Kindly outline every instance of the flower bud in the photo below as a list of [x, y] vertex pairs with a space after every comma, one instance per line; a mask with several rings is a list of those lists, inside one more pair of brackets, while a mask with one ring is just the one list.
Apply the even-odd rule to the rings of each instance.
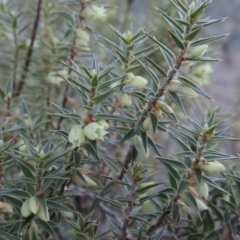
[[18, 142], [19, 147], [18, 148], [19, 151], [23, 153], [28, 153], [28, 149], [26, 144], [25, 144], [24, 140], [20, 139]]
[[203, 55], [206, 51], [208, 47], [208, 45], [201, 45], [199, 46], [190, 48], [187, 52], [186, 54], [186, 58], [197, 58]]
[[23, 202], [21, 209], [21, 213], [24, 218], [26, 218], [31, 215], [32, 212], [31, 212], [29, 204], [29, 200], [25, 200], [27, 201]]
[[[68, 71], [66, 70], [63, 70], [59, 71], [59, 75], [57, 72], [50, 72], [48, 75], [48, 79], [51, 84], [57, 87], [61, 84], [60, 83], [64, 81], [63, 78], [63, 77], [66, 78], [68, 77]], [[62, 76], [59, 76], [60, 75]]]
[[195, 200], [197, 204], [199, 211], [203, 211], [208, 209], [207, 205], [202, 201], [196, 198], [195, 199]]
[[4, 212], [9, 213], [13, 213], [14, 212], [12, 206], [13, 205], [8, 204], [10, 203], [4, 202], [5, 207], [4, 208]]
[[37, 197], [32, 196], [29, 200], [29, 207], [32, 213], [35, 214], [38, 212], [40, 206], [37, 199], [35, 198]]
[[151, 128], [152, 124], [150, 117], [147, 117], [144, 121], [142, 125], [141, 130], [145, 132], [149, 130]]
[[132, 104], [132, 100], [130, 96], [128, 94], [124, 93], [124, 95], [123, 93], [120, 100], [119, 98], [119, 100], [123, 106], [131, 106]]
[[186, 205], [185, 203], [180, 200], [179, 199], [176, 203], [179, 205], [180, 209], [181, 210], [187, 213], [188, 214], [192, 214], [192, 212], [191, 208]]
[[78, 38], [86, 42], [89, 42], [90, 40], [90, 36], [87, 31], [84, 30], [80, 28], [78, 29], [76, 29], [76, 34]]
[[81, 14], [81, 16], [87, 19], [96, 20], [100, 19], [104, 19], [106, 16], [106, 10], [102, 5], [101, 7], [94, 5], [90, 5], [86, 7]]
[[44, 158], [45, 154], [43, 150], [41, 150], [39, 154], [40, 157], [43, 158]]
[[138, 152], [139, 153], [145, 158], [147, 159], [149, 155], [148, 156], [148, 151], [146, 152], [144, 147], [142, 141], [141, 137], [137, 135], [135, 135], [133, 140], [134, 144], [134, 145], [136, 148]]
[[105, 131], [108, 127], [109, 129], [109, 124], [104, 120], [98, 120], [97, 123], [101, 126], [102, 126]]
[[209, 193], [208, 185], [204, 182], [201, 182], [198, 189], [197, 193], [198, 197], [204, 199], [205, 201], [208, 197]]
[[134, 178], [135, 180], [138, 179], [138, 180], [142, 178], [143, 166], [141, 162], [134, 162], [133, 164], [132, 171], [133, 180]]
[[129, 85], [136, 88], [140, 88], [144, 87], [147, 83], [147, 79], [144, 78], [140, 76], [137, 76], [133, 77], [131, 80], [130, 78]]
[[6, 202], [1, 202], [0, 200], [0, 212], [9, 213], [13, 213], [13, 209], [11, 205], [10, 204]]
[[123, 34], [123, 37], [129, 42], [131, 40], [132, 36], [132, 33], [129, 29], [129, 31]]
[[41, 206], [40, 205], [38, 212], [36, 214], [37, 217], [46, 222], [50, 220], [49, 217], [48, 210], [47, 208], [46, 215], [45, 214]]
[[196, 168], [200, 168], [202, 170], [210, 173], [214, 173], [221, 172], [225, 170], [225, 166], [221, 163], [216, 161], [208, 162], [206, 160], [202, 159], [201, 160], [197, 165]]
[[72, 181], [76, 184], [80, 186], [88, 187], [92, 187], [97, 186], [97, 183], [87, 176], [88, 175], [82, 174], [82, 178], [83, 177], [85, 181], [84, 181], [78, 177], [74, 174], [70, 174], [70, 177]]
[[156, 105], [157, 107], [166, 112], [170, 113], [174, 113], [173, 109], [168, 105], [166, 103], [158, 101]]
[[100, 125], [96, 122], [92, 122], [94, 123], [91, 123], [84, 127], [83, 131], [86, 137], [90, 140], [94, 140], [99, 139], [104, 140], [104, 134], [105, 136], [108, 132], [104, 130], [104, 127]]
[[68, 140], [71, 144], [72, 142], [73, 147], [79, 147], [81, 143], [83, 143], [85, 141], [85, 137], [84, 132], [81, 125], [76, 125], [72, 127], [69, 133]]

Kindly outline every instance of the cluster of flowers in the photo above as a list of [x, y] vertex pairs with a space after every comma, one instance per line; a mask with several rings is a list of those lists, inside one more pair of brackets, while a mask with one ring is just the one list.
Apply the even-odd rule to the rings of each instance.
[[[136, 76], [132, 73], [128, 73], [124, 82], [125, 85], [127, 85], [131, 86], [135, 88], [141, 88], [143, 87], [147, 84], [148, 80], [140, 76]], [[123, 92], [117, 92], [116, 94], [115, 92], [115, 96], [121, 104], [123, 106], [131, 106], [132, 104], [132, 100], [130, 96], [127, 93]], [[111, 87], [114, 87], [122, 83], [119, 81], [111, 85]]]
[[21, 209], [21, 213], [24, 218], [26, 218], [32, 214], [36, 215], [39, 218], [44, 221], [49, 221], [48, 209], [46, 212], [46, 216], [36, 197], [32, 196], [32, 197], [24, 202], [23, 203]]
[[85, 137], [86, 138], [90, 140], [94, 140], [99, 139], [104, 140], [103, 137], [109, 132], [105, 131], [109, 126], [109, 124], [104, 120], [98, 120], [100, 121], [90, 123], [83, 128], [81, 125], [76, 125], [71, 128], [68, 138], [69, 142], [72, 143], [73, 147], [79, 146], [85, 141]]
[[[203, 200], [207, 200], [209, 194], [208, 185], [204, 182], [202, 182], [198, 185], [196, 177], [193, 177], [188, 180], [190, 186], [186, 190], [191, 193], [194, 197], [199, 210], [201, 211], [209, 209], [208, 208], [208, 207], [204, 202]], [[216, 173], [224, 171], [225, 169], [224, 165], [217, 161], [207, 162], [207, 160], [203, 158], [202, 157], [198, 163], [194, 159], [192, 163], [194, 168], [198, 168], [205, 172], [212, 173]], [[190, 214], [192, 213], [192, 209], [188, 206], [188, 203], [186, 198], [184, 194], [180, 194], [180, 199], [176, 202], [178, 203], [180, 208], [187, 213]]]

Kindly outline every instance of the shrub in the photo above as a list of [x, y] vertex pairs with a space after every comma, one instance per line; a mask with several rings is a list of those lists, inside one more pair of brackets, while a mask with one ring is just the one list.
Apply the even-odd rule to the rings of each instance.
[[[1, 96], [4, 102], [1, 107], [3, 121], [0, 144], [0, 188], [1, 239], [149, 239], [218, 239], [235, 235], [239, 230], [239, 203], [240, 179], [238, 175], [239, 166], [231, 161], [240, 158], [222, 152], [221, 142], [239, 140], [224, 135], [230, 128], [221, 117], [218, 109], [211, 109], [207, 115], [193, 112], [195, 103], [202, 104], [202, 97], [212, 99], [199, 85], [205, 84], [207, 75], [212, 71], [211, 62], [219, 61], [211, 56], [208, 44], [226, 35], [200, 37], [205, 27], [225, 20], [204, 18], [204, 11], [211, 1], [193, 2], [173, 0], [156, 9], [161, 24], [159, 33], [149, 27], [136, 30], [133, 26], [123, 32], [112, 26], [108, 27], [108, 17], [113, 11], [114, 26], [120, 13], [113, 6], [104, 6], [85, 0], [68, 0], [53, 4], [49, 1], [28, 2], [34, 9], [24, 13], [19, 2], [1, 1], [2, 56], [1, 60], [2, 78]], [[96, 31], [105, 32], [107, 36], [96, 36]], [[133, 1], [127, 1], [129, 9]], [[101, 44], [96, 46], [96, 37]], [[167, 25], [168, 31], [162, 30]], [[199, 99], [192, 101], [199, 94]], [[127, 21], [128, 10], [125, 17]]]

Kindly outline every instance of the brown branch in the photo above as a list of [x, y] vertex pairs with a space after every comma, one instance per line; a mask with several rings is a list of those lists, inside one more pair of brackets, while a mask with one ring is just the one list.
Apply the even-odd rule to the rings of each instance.
[[127, 238], [127, 232], [129, 224], [129, 216], [133, 208], [134, 197], [135, 191], [135, 187], [136, 187], [134, 183], [131, 188], [131, 191], [129, 195], [129, 200], [130, 200], [128, 204], [128, 206], [125, 211], [125, 218], [124, 222], [122, 226], [122, 233], [121, 240], [126, 240]]
[[179, 196], [177, 196], [173, 198], [169, 204], [167, 208], [160, 216], [157, 221], [155, 225], [156, 225], [157, 228], [159, 228], [164, 224], [162, 224], [164, 219], [165, 219], [168, 214], [170, 214], [172, 205], [173, 202], [177, 202], [179, 198]]
[[33, 30], [32, 32], [30, 45], [28, 49], [26, 58], [22, 76], [21, 75], [21, 79], [19, 83], [16, 87], [16, 88], [14, 92], [14, 97], [19, 96], [24, 85], [26, 76], [29, 69], [30, 63], [31, 63], [31, 59], [33, 51], [33, 48], [36, 36], [39, 23], [40, 17], [42, 0], [38, 0], [38, 4], [36, 12], [36, 15], [34, 23]]
[[123, 167], [118, 177], [116, 178], [121, 179], [122, 179], [124, 175], [125, 171], [126, 173], [125, 169], [128, 169], [128, 165], [129, 165], [132, 159], [132, 147], [131, 145], [126, 155], [125, 160], [123, 164]]
[[15, 47], [14, 58], [13, 74], [13, 90], [15, 89], [16, 85], [17, 67], [18, 69], [18, 57], [19, 53], [18, 48], [18, 38], [15, 27], [13, 30], [14, 42]]
[[[71, 47], [70, 52], [69, 66], [70, 66], [68, 69], [68, 76], [70, 76], [72, 69], [70, 67], [71, 67], [73, 63], [72, 62], [74, 58], [75, 54], [75, 47], [76, 41], [76, 37], [74, 36]], [[67, 83], [65, 87], [62, 103], [61, 105], [64, 109], [66, 106], [68, 98], [68, 94], [69, 86]], [[62, 117], [60, 117], [57, 124], [57, 129], [60, 129], [61, 125], [61, 121], [62, 122], [64, 118]]]

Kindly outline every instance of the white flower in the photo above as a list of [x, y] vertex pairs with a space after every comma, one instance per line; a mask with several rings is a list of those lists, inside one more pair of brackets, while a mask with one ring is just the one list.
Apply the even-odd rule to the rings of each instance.
[[80, 28], [78, 29], [76, 29], [76, 34], [78, 38], [84, 41], [89, 42], [90, 40], [90, 36], [87, 31], [84, 30]]
[[81, 14], [81, 16], [87, 19], [97, 20], [100, 19], [104, 19], [106, 16], [106, 10], [102, 5], [101, 7], [94, 5], [90, 5], [85, 8]]
[[144, 87], [147, 83], [147, 80], [144, 78], [140, 76], [135, 76], [129, 80], [129, 85], [131, 85], [131, 86], [136, 88], [140, 88]]
[[79, 146], [77, 147], [79, 147], [81, 143], [83, 143], [85, 140], [85, 136], [81, 125], [76, 125], [72, 127], [69, 133], [68, 140], [71, 144], [72, 142], [73, 147]]
[[[59, 86], [61, 82], [65, 81], [63, 79], [63, 77], [66, 78], [68, 77], [68, 71], [66, 70], [62, 70], [57, 73], [58, 72], [50, 72], [48, 75], [48, 79], [50, 83], [56, 86]], [[62, 76], [59, 76], [60, 75]]]
[[104, 140], [103, 138], [108, 132], [104, 130], [104, 127], [100, 125], [96, 122], [92, 122], [94, 123], [91, 123], [84, 127], [83, 131], [86, 137], [90, 140], [94, 140], [99, 139]]
[[104, 120], [98, 120], [97, 123], [101, 126], [103, 126], [103, 128], [105, 131], [108, 127], [109, 129], [109, 124]]

